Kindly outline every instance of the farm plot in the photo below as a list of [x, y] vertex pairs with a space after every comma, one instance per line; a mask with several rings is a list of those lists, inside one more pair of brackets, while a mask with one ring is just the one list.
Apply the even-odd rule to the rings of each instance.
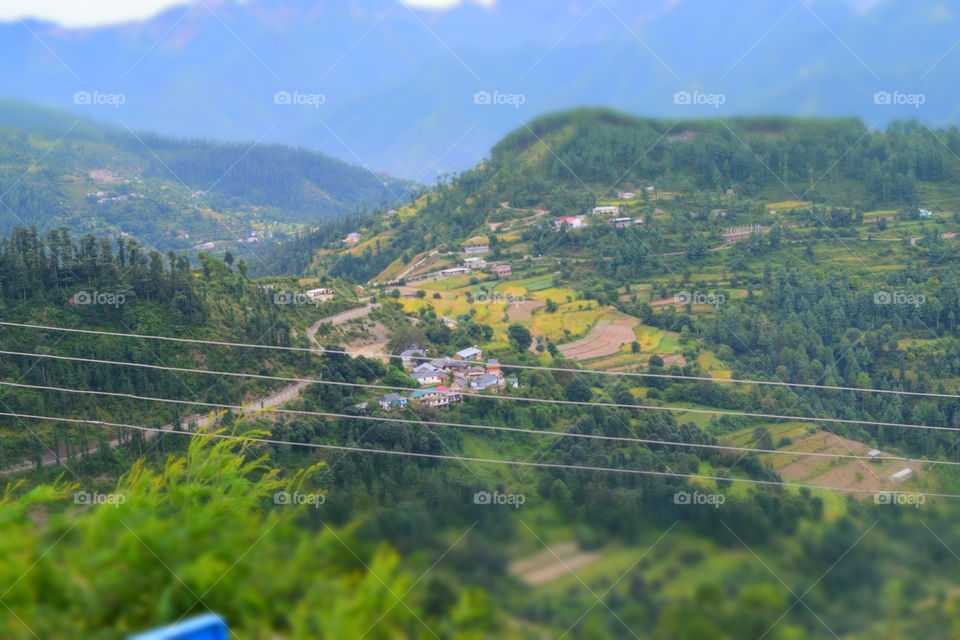
[[559, 346], [559, 350], [565, 357], [577, 360], [586, 360], [616, 353], [620, 351], [622, 345], [630, 343], [635, 340], [634, 327], [639, 323], [638, 319], [622, 314], [600, 318], [585, 337], [570, 343]]
[[[815, 456], [796, 456], [767, 454], [760, 456], [772, 465], [785, 481], [828, 487], [874, 491], [879, 490], [902, 490], [903, 486], [888, 479], [892, 474], [904, 468], [911, 468], [916, 475], [921, 469], [920, 463], [897, 461], [830, 458]], [[780, 448], [781, 451], [791, 451], [864, 456], [872, 448], [864, 443], [821, 430], [809, 433], [805, 427], [790, 423], [774, 430], [775, 437], [787, 436], [793, 438], [793, 443]], [[882, 452], [882, 456], [898, 455]]]

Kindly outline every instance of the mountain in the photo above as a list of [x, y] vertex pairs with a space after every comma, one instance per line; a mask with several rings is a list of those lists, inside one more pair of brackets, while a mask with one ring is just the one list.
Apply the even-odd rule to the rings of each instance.
[[[679, 121], [638, 117], [609, 109], [591, 108], [549, 114], [523, 125], [494, 145], [486, 161], [389, 216], [375, 215], [363, 223], [364, 244], [343, 250], [340, 241], [344, 229], [331, 225], [276, 248], [265, 264], [309, 266], [312, 260], [304, 255], [318, 252], [312, 268], [330, 268], [334, 274], [361, 282], [370, 279], [385, 283], [397, 279], [416, 263], [436, 266], [438, 259], [425, 259], [430, 252], [453, 251], [474, 235], [509, 238], [499, 243], [500, 251], [519, 257], [566, 250], [548, 224], [561, 217], [586, 215], [596, 205], [616, 205], [649, 218], [657, 208], [666, 210], [675, 226], [682, 217], [687, 230], [681, 238], [650, 237], [641, 243], [645, 254], [683, 252], [693, 231], [719, 232], [719, 227], [744, 223], [769, 224], [769, 218], [750, 216], [759, 201], [806, 201], [825, 206], [855, 207], [861, 211], [931, 207], [931, 201], [949, 211], [955, 206], [950, 183], [960, 175], [960, 133], [956, 129], [933, 130], [917, 122], [896, 123], [879, 133], [856, 118], [820, 118], [752, 117]], [[731, 217], [715, 220], [696, 219], [698, 210], [727, 209]], [[625, 256], [597, 266], [602, 270], [642, 258]], [[619, 191], [636, 192], [637, 200], [627, 205], [616, 198]]]
[[16, 226], [36, 226], [44, 230], [64, 225], [79, 233], [135, 237], [145, 244], [161, 250], [179, 250], [206, 243], [224, 244], [256, 237], [258, 241], [349, 214], [407, 200], [411, 183], [374, 173], [315, 152], [274, 144], [219, 142], [201, 139], [185, 140], [147, 134], [17, 102], [1, 102], [0, 107], [0, 199], [5, 205], [0, 211], [0, 234]]
[[[860, 116], [871, 126], [914, 115], [932, 123], [955, 122], [958, 103], [950, 72], [958, 54], [953, 47], [960, 5], [956, 0], [922, 0], [918, 2], [823, 0], [807, 3], [778, 0], [745, 9], [738, 0], [606, 0], [500, 0], [488, 8], [467, 2], [446, 10], [413, 9], [389, 0], [312, 1], [300, 0], [221, 0], [172, 9], [146, 22], [75, 30], [38, 22], [0, 24], [0, 65], [5, 93], [127, 125], [175, 135], [274, 141], [320, 150], [402, 177], [431, 182], [437, 173], [462, 170], [478, 162], [495, 140], [539, 114], [590, 103], [670, 118], [776, 113], [811, 116]], [[688, 92], [692, 100], [674, 99], [677, 92]], [[122, 105], [110, 95], [123, 95]]]

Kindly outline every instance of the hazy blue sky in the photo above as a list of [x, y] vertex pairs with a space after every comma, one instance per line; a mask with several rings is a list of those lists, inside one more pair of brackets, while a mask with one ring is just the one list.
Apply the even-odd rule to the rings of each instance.
[[[36, 18], [53, 21], [66, 26], [88, 26], [115, 23], [148, 18], [160, 11], [169, 7], [188, 4], [190, 0], [33, 0], [27, 2], [21, 0], [0, 0], [0, 22], [24, 18]], [[456, 4], [462, 0], [404, 0], [408, 5], [420, 7], [435, 7], [440, 8]], [[486, 4], [493, 0], [484, 0], [479, 4]]]

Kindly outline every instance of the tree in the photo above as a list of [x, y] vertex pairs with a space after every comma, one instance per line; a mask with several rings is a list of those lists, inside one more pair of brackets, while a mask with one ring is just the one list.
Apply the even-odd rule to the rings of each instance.
[[523, 324], [515, 323], [508, 328], [508, 337], [518, 351], [523, 352], [527, 351], [532, 343], [532, 336], [529, 330]]

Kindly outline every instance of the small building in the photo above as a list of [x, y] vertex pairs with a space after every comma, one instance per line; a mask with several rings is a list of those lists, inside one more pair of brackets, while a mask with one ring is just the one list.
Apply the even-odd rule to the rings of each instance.
[[553, 222], [553, 229], [556, 231], [561, 231], [565, 225], [568, 229], [579, 229], [585, 227], [586, 225], [582, 218], [570, 216], [571, 217], [563, 217], [558, 219]]
[[415, 366], [413, 372], [438, 372], [443, 371], [443, 367], [435, 363], [443, 361], [434, 360], [427, 362], [423, 362]]
[[416, 381], [422, 386], [429, 386], [438, 384], [442, 382], [444, 377], [444, 371], [415, 371], [410, 374], [410, 377]]
[[194, 246], [194, 250], [201, 251], [212, 250], [216, 246], [214, 242], [207, 242], [199, 244]]
[[345, 237], [343, 242], [347, 244], [352, 245], [359, 243], [361, 239], [361, 234], [354, 232], [352, 232]]
[[307, 290], [306, 295], [311, 299], [323, 302], [331, 300], [334, 296], [334, 292], [332, 289], [324, 288], [315, 288], [317, 289]]
[[451, 329], [456, 329], [457, 325], [457, 321], [449, 317], [445, 316], [441, 316], [440, 319], [445, 325]]
[[502, 277], [512, 275], [512, 266], [504, 264], [499, 265], [495, 265], [491, 268], [491, 272], [495, 275]]
[[489, 242], [486, 238], [477, 237], [467, 240], [463, 246], [465, 254], [485, 254], [490, 251]]
[[353, 406], [357, 409], [357, 410], [361, 412], [365, 412], [368, 410], [369, 404], [368, 402], [364, 401]]
[[614, 218], [609, 220], [608, 223], [612, 226], [616, 228], [625, 228], [631, 226], [633, 223], [632, 219], [628, 217], [622, 217], [620, 218]]
[[472, 270], [481, 269], [486, 267], [486, 262], [483, 258], [479, 257], [472, 257], [464, 259], [463, 263], [467, 268]]
[[512, 388], [519, 388], [519, 379], [516, 377], [505, 377], [504, 380], [505, 384]]
[[636, 225], [644, 225], [645, 223], [645, 219], [643, 218], [634, 218], [633, 220], [633, 224]]
[[415, 347], [401, 352], [400, 356], [401, 358], [402, 366], [406, 368], [412, 368], [416, 366], [417, 361], [415, 356], [423, 357], [426, 355], [425, 350]]
[[486, 372], [495, 375], [501, 375], [501, 369], [499, 361], [495, 359], [490, 359], [487, 361]]
[[626, 191], [622, 191], [617, 193], [618, 198], [624, 200], [633, 200], [637, 195], [633, 192]]
[[922, 219], [931, 218], [933, 217], [933, 211], [925, 209], [920, 208], [922, 209], [918, 209], [918, 217]]
[[881, 455], [881, 451], [880, 451], [876, 449], [873, 449], [867, 452], [867, 456], [872, 457], [870, 458], [875, 458]]
[[904, 481], [912, 476], [913, 470], [909, 468], [905, 468], [889, 476], [889, 480], [893, 482], [900, 482]]
[[396, 393], [391, 393], [385, 395], [378, 399], [378, 403], [382, 409], [388, 411], [393, 409], [406, 407], [408, 402], [406, 397]]
[[484, 373], [474, 379], [471, 383], [471, 388], [478, 391], [489, 390], [487, 389], [499, 390], [502, 380], [500, 376], [489, 373]]
[[475, 361], [482, 359], [482, 350], [475, 346], [473, 346], [459, 351], [454, 355], [454, 359], [458, 360]]
[[621, 214], [621, 207], [614, 205], [610, 205], [608, 206], [597, 206], [592, 209], [592, 213], [599, 216], [616, 215]]
[[413, 391], [411, 398], [422, 405], [432, 407], [438, 407], [445, 406], [449, 404], [462, 401], [462, 394], [459, 390], [449, 387], [441, 386]]
[[454, 267], [446, 269], [440, 271], [439, 274], [442, 277], [452, 277], [469, 274], [471, 269], [464, 267]]

